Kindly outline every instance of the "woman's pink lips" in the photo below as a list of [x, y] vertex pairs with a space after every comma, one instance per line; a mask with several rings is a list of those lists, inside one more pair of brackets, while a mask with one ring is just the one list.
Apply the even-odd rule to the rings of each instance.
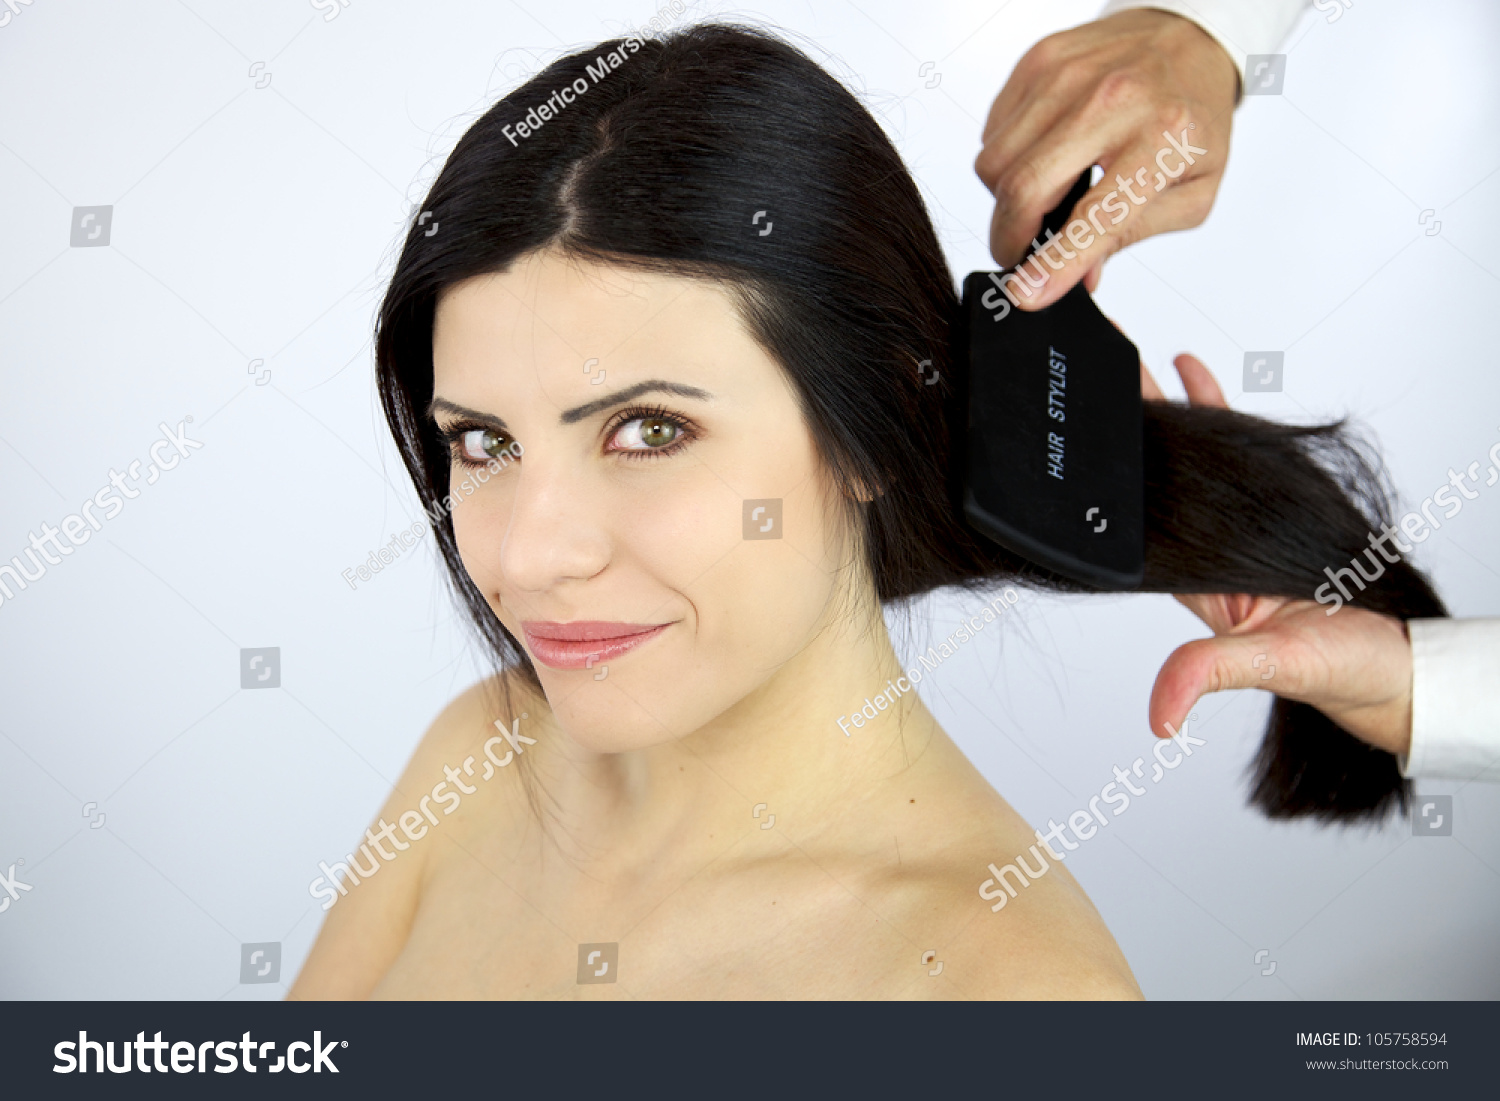
[[545, 665], [557, 669], [585, 669], [620, 656], [655, 637], [672, 624], [648, 625], [595, 621], [578, 621], [567, 623], [540, 621], [525, 621], [522, 625], [528, 647], [534, 656]]

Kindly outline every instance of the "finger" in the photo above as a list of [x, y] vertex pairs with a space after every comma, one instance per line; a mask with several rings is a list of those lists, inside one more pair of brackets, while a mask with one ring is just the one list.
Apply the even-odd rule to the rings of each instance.
[[[1043, 217], [1060, 202], [1083, 171], [1096, 163], [1109, 164], [1118, 159], [1117, 154], [1136, 142], [1149, 117], [1145, 103], [1106, 113], [1089, 110], [1090, 104], [1061, 122], [1055, 117], [1055, 103], [1039, 103], [1019, 126], [997, 131], [980, 155], [994, 181], [991, 189], [997, 201], [991, 229], [992, 254], [1002, 266], [1012, 266], [1024, 256], [1033, 238], [1039, 234]], [[1069, 279], [1069, 287], [1081, 277], [1081, 270]], [[1095, 188], [1101, 198], [1111, 187]], [[1147, 164], [1154, 148], [1143, 153]]]
[[1260, 688], [1290, 697], [1299, 687], [1293, 666], [1279, 667], [1271, 640], [1266, 634], [1247, 634], [1196, 640], [1180, 646], [1166, 659], [1154, 683], [1149, 706], [1149, 722], [1153, 733], [1160, 737], [1170, 736], [1169, 723], [1172, 729], [1180, 729], [1188, 714], [1202, 696], [1216, 692], [1235, 689]]
[[1235, 622], [1227, 606], [1228, 594], [1216, 593], [1176, 593], [1173, 597], [1213, 631], [1216, 636], [1226, 633], [1234, 626]]
[[1083, 283], [1087, 291], [1092, 295], [1096, 290], [1102, 276], [1103, 263], [1101, 262], [1090, 269], [1085, 275], [1083, 279]]
[[1023, 54], [991, 106], [981, 134], [981, 143], [986, 145], [998, 130], [1015, 126], [1033, 104], [1042, 99], [1051, 99], [1061, 103], [1076, 98], [1076, 86], [1093, 75], [1089, 69], [1073, 69], [1073, 79], [1069, 80], [1070, 71], [1068, 63], [1091, 53], [1101, 39], [1111, 40], [1111, 36], [1091, 24], [1056, 33], [1040, 40]]
[[982, 149], [976, 160], [975, 171], [993, 194], [1005, 170], [1036, 143], [1059, 131], [1062, 120], [1077, 112], [1079, 101], [1086, 96], [1092, 73], [1087, 66], [1069, 70], [1068, 59], [1078, 57], [1076, 47], [1064, 42], [1070, 32], [1041, 41], [1023, 56], [990, 108], [981, 136]]
[[1172, 361], [1182, 381], [1190, 403], [1194, 405], [1200, 405], [1224, 408], [1228, 404], [1221, 388], [1211, 372], [1201, 360], [1189, 353], [1182, 353]]
[[[1007, 167], [993, 190], [996, 200], [991, 219], [990, 234], [991, 254], [1000, 268], [1013, 268], [1032, 250], [1033, 240], [1039, 238], [1044, 217], [1059, 204], [1082, 172], [1094, 162], [1085, 157], [1078, 162], [1054, 161], [1044, 164], [1029, 162]], [[1070, 275], [1068, 287], [1077, 282], [1082, 274], [1082, 270]]]
[[1001, 133], [1021, 126], [1028, 112], [1044, 99], [1056, 99], [1056, 87], [1051, 73], [1038, 70], [1033, 59], [1043, 44], [1039, 43], [1020, 60], [993, 102], [985, 120], [980, 140], [984, 149], [976, 163], [976, 171], [991, 191], [996, 181], [993, 177], [995, 165], [991, 158], [998, 156], [999, 146], [992, 147], [993, 140]]
[[1144, 400], [1153, 401], [1165, 401], [1165, 396], [1149, 371], [1144, 361], [1140, 364], [1142, 396]]
[[[1035, 281], [1040, 270], [1043, 284], [1017, 304], [1023, 309], [1036, 310], [1052, 304], [1070, 289], [1089, 268], [1098, 266], [1124, 247], [1155, 234], [1199, 225], [1211, 206], [1219, 180], [1205, 177], [1155, 191], [1154, 186], [1140, 187], [1141, 179], [1151, 185], [1151, 176], [1143, 169], [1121, 183], [1122, 174], [1108, 174], [1078, 203], [1058, 240], [1047, 250], [1057, 268], [1039, 258], [1026, 261], [1027, 272]], [[1140, 202], [1131, 201], [1127, 194], [1134, 193]]]
[[1018, 158], [1045, 136], [1055, 131], [1071, 103], [1044, 73], [1039, 79], [1028, 80], [1022, 85], [1017, 85], [1017, 76], [1013, 76], [996, 100], [986, 124], [981, 148], [974, 165], [976, 173], [992, 194], [1000, 190], [1008, 194], [1012, 186], [1005, 178], [1006, 173], [1015, 166]]

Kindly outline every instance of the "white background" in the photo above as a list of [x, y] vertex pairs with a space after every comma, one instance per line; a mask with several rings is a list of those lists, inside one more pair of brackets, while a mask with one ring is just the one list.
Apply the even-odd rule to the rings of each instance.
[[[20, 553], [43, 522], [56, 524], [188, 414], [201, 448], [0, 612], [0, 863], [33, 887], [0, 916], [0, 996], [55, 998], [280, 997], [308, 950], [323, 915], [306, 891], [318, 863], [348, 851], [437, 710], [479, 674], [427, 542], [355, 592], [339, 576], [420, 514], [373, 395], [368, 331], [406, 219], [460, 133], [494, 100], [554, 58], [648, 21], [648, 3], [353, 2], [329, 22], [305, 0], [119, 3], [35, 0], [0, 31], [0, 560]], [[1285, 95], [1247, 99], [1237, 112], [1231, 163], [1211, 219], [1197, 231], [1151, 240], [1109, 263], [1099, 294], [1172, 394], [1171, 354], [1191, 349], [1215, 368], [1237, 408], [1295, 421], [1351, 414], [1378, 438], [1405, 503], [1418, 502], [1500, 440], [1500, 380], [1494, 349], [1500, 246], [1500, 11], [1489, 3], [1359, 0], [1333, 25], [1311, 10], [1289, 40]], [[1259, 739], [1268, 696], [1239, 692], [1200, 703], [1202, 749], [1069, 860], [1152, 998], [1468, 998], [1500, 995], [1500, 796], [1494, 786], [1419, 782], [1420, 791], [1456, 795], [1452, 838], [1414, 837], [1404, 820], [1375, 831], [1271, 824], [1246, 809], [1244, 770]], [[1002, 633], [991, 628], [922, 683], [923, 697], [1003, 795], [1032, 821], [1063, 818], [1148, 747], [1146, 696], [1161, 660], [1202, 628], [1167, 597], [1042, 598], [1026, 594]], [[1093, 2], [891, 3], [695, 5], [690, 16], [730, 16], [780, 28], [856, 90], [893, 136], [927, 198], [955, 275], [988, 266], [989, 199], [971, 168], [987, 106], [1022, 52], [1043, 35], [1093, 17]], [[1500, 488], [1488, 489], [1418, 550], [1455, 615], [1500, 615]], [[1241, 394], [1243, 353], [1285, 349], [1285, 393]], [[239, 945], [283, 941], [282, 983], [239, 986]], [[282, 688], [240, 690], [239, 648], [280, 646]], [[114, 205], [110, 247], [68, 247], [73, 206]], [[909, 647], [944, 637], [971, 601], [937, 599], [917, 614]]]

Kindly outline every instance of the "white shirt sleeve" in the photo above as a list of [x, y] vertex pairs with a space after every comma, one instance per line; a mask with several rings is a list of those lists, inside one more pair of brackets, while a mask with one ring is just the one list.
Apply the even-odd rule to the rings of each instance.
[[1246, 77], [1246, 57], [1275, 53], [1291, 31], [1310, 0], [1109, 0], [1100, 14], [1101, 18], [1128, 9], [1153, 8], [1178, 14], [1198, 25], [1227, 51], [1239, 72], [1243, 88]]
[[1403, 776], [1439, 779], [1500, 781], [1500, 618], [1479, 619], [1414, 619], [1407, 622], [1413, 665], [1411, 746], [1406, 759], [1400, 759]]

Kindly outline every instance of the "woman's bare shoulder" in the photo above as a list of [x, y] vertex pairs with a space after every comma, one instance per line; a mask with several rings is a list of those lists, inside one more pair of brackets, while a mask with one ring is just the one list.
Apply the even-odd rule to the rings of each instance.
[[[330, 885], [340, 888], [306, 963], [288, 995], [289, 999], [362, 998], [372, 991], [406, 945], [434, 849], [427, 835], [430, 821], [447, 821], [444, 816], [461, 807], [452, 803], [455, 792], [442, 792], [450, 767], [461, 770], [469, 759], [484, 761], [484, 743], [496, 734], [497, 721], [510, 730], [512, 720], [535, 701], [530, 689], [512, 675], [500, 674], [482, 680], [458, 695], [432, 720], [367, 834], [353, 840], [353, 856], [378, 872]], [[368, 834], [387, 841], [375, 850], [389, 857], [380, 860], [369, 848]], [[456, 827], [467, 815], [455, 815], [452, 821]]]
[[1038, 840], [1036, 832], [977, 772], [956, 777], [932, 798], [934, 816], [901, 844], [923, 854], [919, 857], [929, 939], [948, 985], [937, 982], [916, 987], [917, 996], [998, 999], [1138, 999], [1143, 997], [1125, 959], [1099, 913], [1062, 860]]
[[1143, 996], [1123, 955], [1095, 906], [1063, 862], [1037, 838], [1035, 831], [1008, 806], [961, 848], [965, 854], [962, 869], [954, 868], [955, 886], [965, 898], [963, 909], [972, 914], [950, 950], [956, 965], [966, 974], [970, 997], [1015, 999], [1139, 999]]

